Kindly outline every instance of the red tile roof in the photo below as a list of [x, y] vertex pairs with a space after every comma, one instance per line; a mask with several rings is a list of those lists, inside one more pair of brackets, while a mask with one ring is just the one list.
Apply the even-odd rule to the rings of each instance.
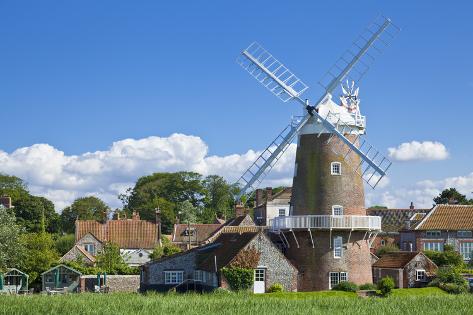
[[434, 207], [434, 209], [417, 225], [416, 230], [464, 230], [473, 230], [473, 205], [454, 205], [442, 204]]
[[375, 262], [372, 266], [372, 267], [379, 268], [396, 268], [400, 269], [405, 267], [411, 260], [419, 254], [421, 254], [418, 252], [397, 252], [393, 253], [389, 253], [385, 254]]
[[116, 244], [123, 249], [132, 249], [136, 248], [151, 249], [155, 247], [158, 243], [158, 233], [156, 223], [143, 220], [131, 219], [125, 220], [110, 220], [103, 224], [94, 220], [76, 220], [76, 242], [82, 238], [85, 234], [90, 233], [94, 235], [100, 242], [111, 242]]

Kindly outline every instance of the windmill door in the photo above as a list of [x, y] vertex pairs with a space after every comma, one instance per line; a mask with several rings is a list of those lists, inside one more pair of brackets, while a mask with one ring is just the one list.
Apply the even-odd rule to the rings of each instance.
[[254, 293], [265, 293], [265, 269], [261, 268], [257, 268], [259, 269], [255, 269], [254, 274]]

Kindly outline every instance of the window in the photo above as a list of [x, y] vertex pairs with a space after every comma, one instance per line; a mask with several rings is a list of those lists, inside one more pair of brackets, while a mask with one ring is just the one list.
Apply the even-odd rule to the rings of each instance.
[[184, 232], [184, 235], [187, 236], [193, 236], [195, 231], [195, 228], [190, 228], [190, 231], [189, 228], [186, 228]]
[[425, 281], [426, 279], [426, 275], [425, 270], [421, 269], [417, 269], [419, 270], [416, 270], [416, 281]]
[[382, 238], [380, 242], [381, 246], [385, 246], [386, 245], [386, 241], [383, 239]]
[[334, 258], [341, 258], [343, 253], [343, 247], [342, 249], [343, 244], [343, 240], [341, 236], [336, 236], [338, 237], [334, 237], [333, 242], [334, 254]]
[[343, 215], [343, 207], [338, 205], [334, 205], [333, 207], [332, 205], [332, 214], [335, 215]]
[[255, 277], [254, 281], [265, 281], [265, 269], [255, 269]]
[[166, 271], [164, 272], [165, 280], [165, 284], [179, 284], [183, 282], [183, 271]]
[[426, 237], [432, 238], [436, 238], [441, 237], [441, 231], [426, 231]]
[[197, 281], [202, 281], [203, 283], [204, 279], [204, 272], [200, 270], [195, 270], [194, 273], [194, 280]]
[[345, 282], [348, 281], [348, 273], [346, 272], [330, 272], [329, 275], [329, 289], [331, 289], [335, 286], [341, 282]]
[[332, 162], [331, 165], [331, 175], [341, 175], [341, 163], [339, 162]]
[[93, 255], [95, 255], [96, 250], [95, 245], [96, 244], [90, 243], [86, 243], [88, 244], [84, 244], [84, 249], [89, 253]]
[[443, 243], [439, 242], [424, 242], [423, 244], [423, 248], [424, 250], [439, 251], [443, 251]]
[[457, 231], [457, 237], [462, 238], [471, 238], [472, 236], [472, 231]]
[[469, 260], [472, 258], [473, 248], [473, 242], [461, 242], [459, 248], [460, 246], [460, 253], [463, 257], [464, 260]]
[[279, 213], [278, 213], [280, 217], [286, 216], [286, 210], [284, 209], [279, 209]]

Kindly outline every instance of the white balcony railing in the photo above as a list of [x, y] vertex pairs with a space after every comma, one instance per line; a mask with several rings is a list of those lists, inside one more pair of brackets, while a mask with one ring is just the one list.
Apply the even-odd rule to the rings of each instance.
[[377, 216], [367, 216], [345, 215], [303, 215], [299, 216], [295, 216], [277, 217], [270, 221], [270, 226], [273, 231], [303, 229], [328, 229], [326, 230], [335, 229], [360, 230], [381, 230], [381, 217]]

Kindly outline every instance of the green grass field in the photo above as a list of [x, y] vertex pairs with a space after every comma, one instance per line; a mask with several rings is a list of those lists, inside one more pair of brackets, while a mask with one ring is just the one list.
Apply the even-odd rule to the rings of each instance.
[[199, 295], [195, 294], [170, 294], [166, 295], [154, 294], [143, 295], [137, 294], [72, 294], [60, 296], [0, 296], [0, 314], [155, 314], [283, 314], [287, 315], [298, 314], [473, 314], [473, 294], [455, 296], [446, 294], [436, 288], [395, 290], [389, 298], [359, 298], [353, 293], [329, 291], [325, 292], [297, 293], [279, 293], [259, 295], [254, 295], [246, 293], [220, 293]]

